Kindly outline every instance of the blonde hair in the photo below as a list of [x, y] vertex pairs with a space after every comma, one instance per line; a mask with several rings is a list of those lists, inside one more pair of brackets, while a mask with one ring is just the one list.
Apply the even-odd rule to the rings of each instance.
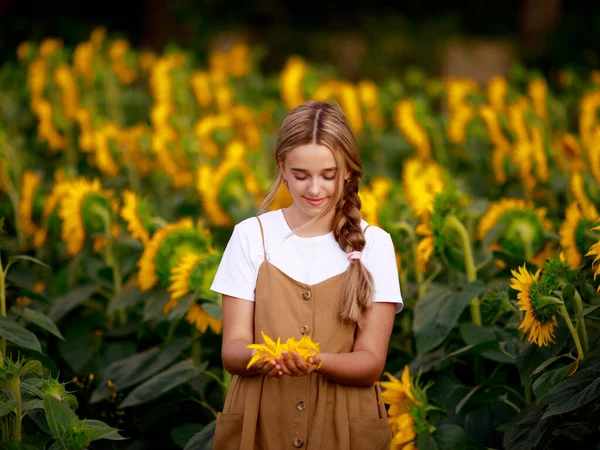
[[[361, 203], [358, 193], [359, 185], [363, 172], [357, 143], [345, 116], [339, 107], [325, 102], [309, 101], [292, 110], [284, 120], [279, 130], [275, 147], [275, 158], [277, 162], [285, 160], [286, 154], [301, 145], [316, 144], [325, 146], [333, 152], [338, 167], [336, 189], [334, 193], [335, 201], [303, 227], [307, 226], [325, 215], [335, 208], [335, 212], [332, 222], [333, 235], [343, 251], [347, 253], [354, 251], [363, 252], [366, 242], [361, 225]], [[343, 289], [339, 309], [339, 315], [343, 322], [353, 322], [362, 326], [365, 313], [372, 306], [373, 290], [373, 277], [359, 259], [351, 259], [342, 283]], [[283, 180], [282, 172], [277, 163], [277, 175], [258, 213], [264, 212], [275, 196]], [[350, 175], [348, 181], [343, 180], [347, 170]]]

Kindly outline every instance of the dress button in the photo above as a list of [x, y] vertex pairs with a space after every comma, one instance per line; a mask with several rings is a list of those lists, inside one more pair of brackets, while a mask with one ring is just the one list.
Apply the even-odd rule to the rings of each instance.
[[299, 438], [296, 438], [294, 442], [294, 446], [297, 448], [302, 448], [304, 444], [303, 440]]
[[309, 329], [310, 328], [306, 325], [303, 325], [300, 330], [301, 334], [306, 335], [308, 333]]
[[306, 408], [306, 403], [303, 401], [299, 401], [296, 406], [297, 410], [302, 411], [304, 411]]
[[310, 300], [310, 299], [312, 295], [310, 291], [305, 291], [302, 295], [302, 297], [305, 301]]

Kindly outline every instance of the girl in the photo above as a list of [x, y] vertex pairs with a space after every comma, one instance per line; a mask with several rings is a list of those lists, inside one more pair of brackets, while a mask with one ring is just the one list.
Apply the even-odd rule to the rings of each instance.
[[[212, 285], [211, 290], [222, 294], [223, 324], [222, 358], [225, 369], [234, 375], [223, 411], [218, 414], [214, 450], [272, 450], [302, 448], [310, 450], [388, 450], [391, 438], [385, 407], [379, 402], [379, 379], [383, 370], [395, 314], [401, 310], [402, 303], [393, 244], [389, 234], [361, 219], [358, 191], [362, 170], [357, 144], [345, 116], [339, 108], [323, 102], [308, 102], [290, 112], [279, 131], [274, 151], [279, 173], [260, 211], [273, 199], [282, 181], [294, 200], [290, 207], [265, 213], [243, 221], [235, 227]], [[320, 344], [321, 354], [304, 362], [295, 352], [268, 363], [261, 360], [246, 368], [253, 354], [246, 346], [253, 343], [262, 343], [261, 331], [276, 340], [299, 339], [306, 334]]]

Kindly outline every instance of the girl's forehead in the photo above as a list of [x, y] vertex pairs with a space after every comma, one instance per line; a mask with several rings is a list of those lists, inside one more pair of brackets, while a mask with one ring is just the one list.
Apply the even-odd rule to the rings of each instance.
[[285, 159], [285, 163], [290, 167], [297, 165], [309, 166], [312, 168], [331, 168], [338, 167], [334, 153], [328, 147], [317, 144], [307, 144], [296, 147], [287, 153]]

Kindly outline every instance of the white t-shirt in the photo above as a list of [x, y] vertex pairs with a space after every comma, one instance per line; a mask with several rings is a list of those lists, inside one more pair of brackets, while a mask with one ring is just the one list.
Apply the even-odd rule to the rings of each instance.
[[[331, 232], [320, 236], [305, 238], [292, 234], [281, 209], [262, 214], [260, 218], [264, 231], [267, 260], [273, 265], [293, 279], [308, 285], [314, 285], [345, 271], [350, 263]], [[255, 290], [259, 267], [264, 259], [264, 253], [259, 223], [256, 217], [250, 217], [235, 226], [211, 286], [212, 291], [250, 301], [255, 301]], [[396, 303], [396, 313], [400, 312], [403, 307], [396, 261], [393, 243], [390, 235], [379, 227], [369, 226], [365, 233], [366, 244], [362, 254], [361, 261], [370, 272], [374, 281], [374, 290], [373, 301]], [[361, 223], [363, 229], [368, 225], [363, 219]]]

